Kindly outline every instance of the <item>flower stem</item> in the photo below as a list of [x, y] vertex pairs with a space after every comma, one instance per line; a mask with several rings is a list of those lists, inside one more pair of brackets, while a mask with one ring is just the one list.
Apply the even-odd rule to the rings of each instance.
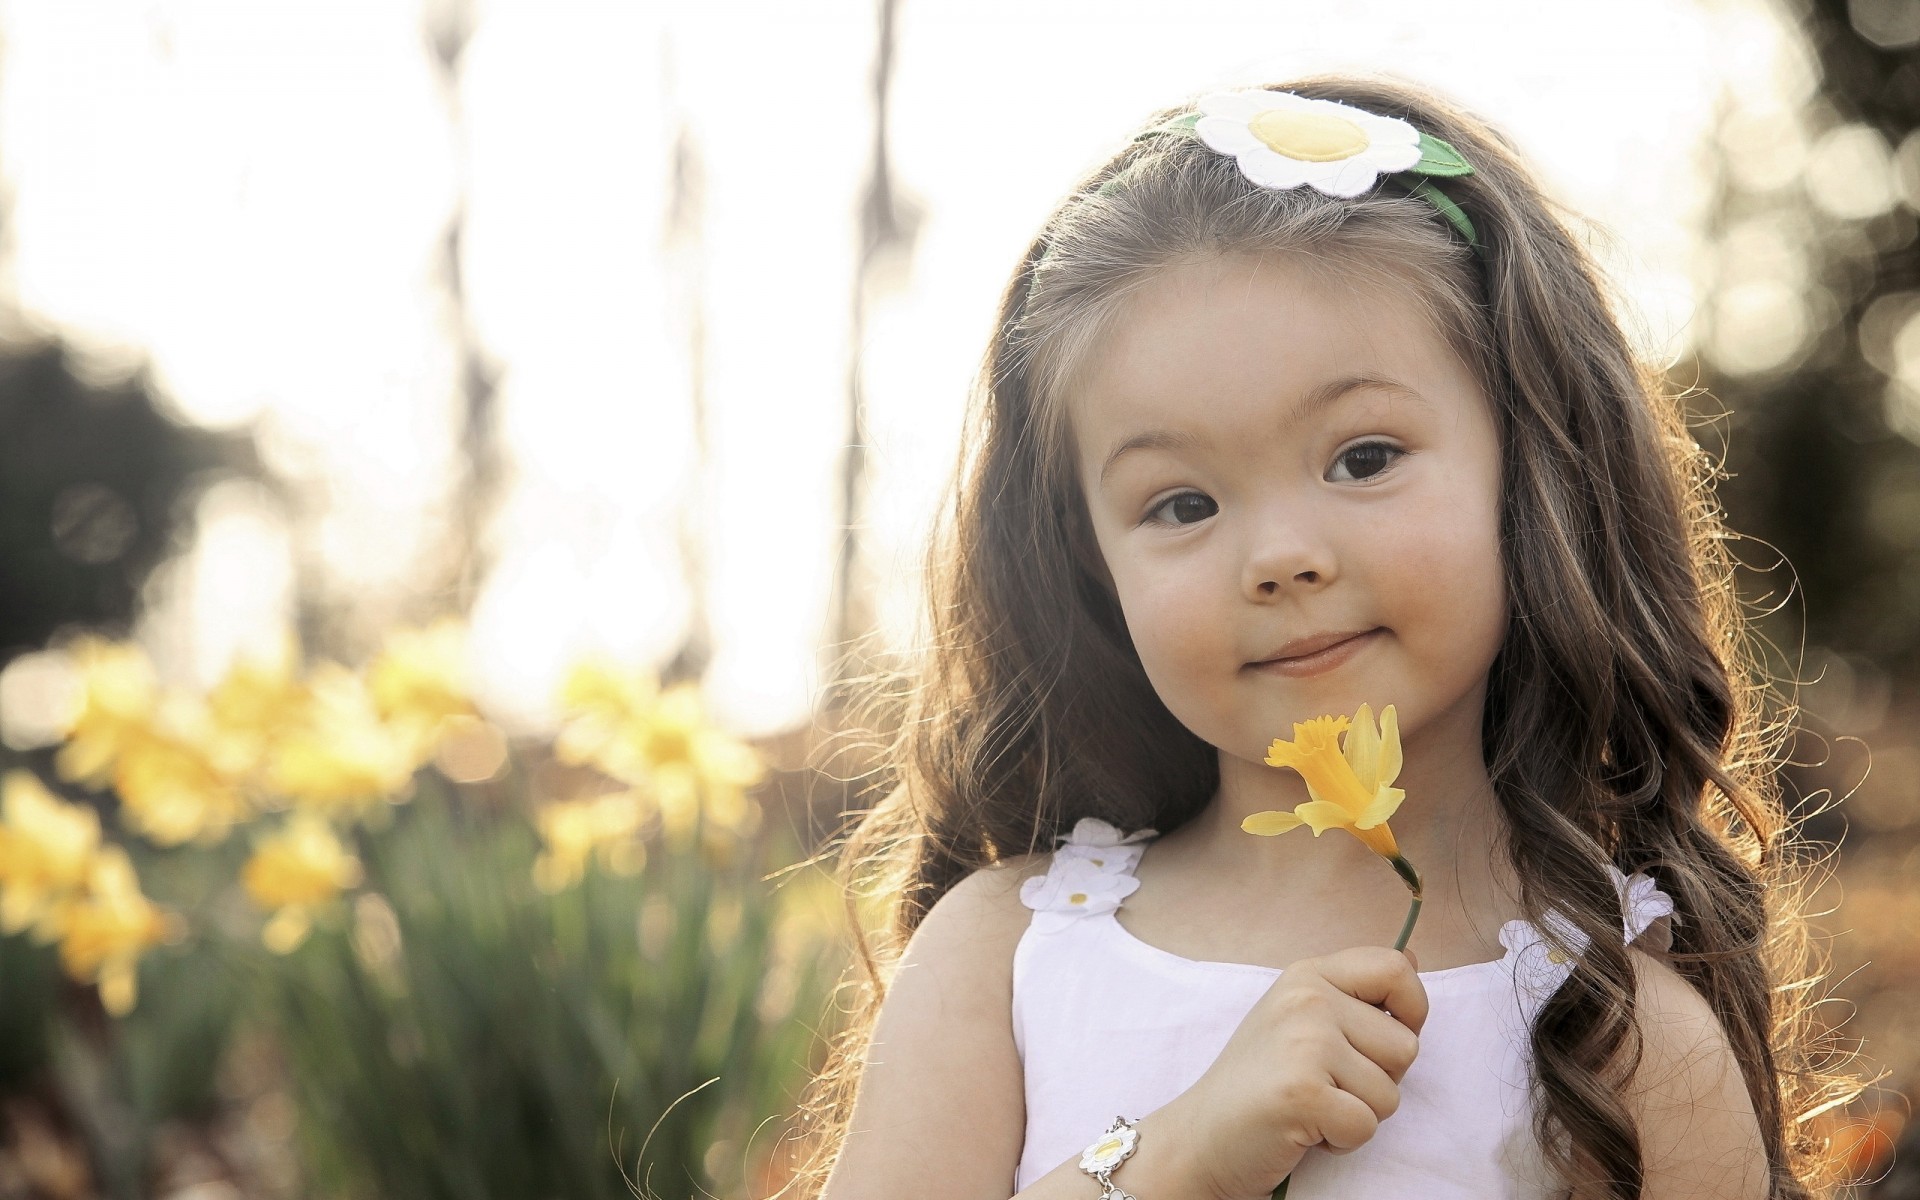
[[1394, 944], [1394, 950], [1404, 950], [1416, 923], [1418, 915], [1422, 906], [1422, 900], [1417, 896], [1411, 900], [1410, 909], [1402, 929]]
[[1394, 945], [1394, 949], [1403, 951], [1411, 936], [1423, 903], [1422, 884], [1418, 873], [1409, 861], [1402, 856], [1396, 855], [1389, 860], [1394, 869], [1408, 886], [1412, 894], [1411, 906], [1403, 927]]
[[[1403, 951], [1413, 931], [1423, 903], [1422, 884], [1419, 874], [1410, 862], [1402, 856], [1396, 855], [1388, 860], [1409, 888], [1412, 895], [1410, 909], [1402, 929], [1393, 947]], [[1272, 1191], [1271, 1200], [1285, 1200], [1289, 1189], [1290, 1175]]]

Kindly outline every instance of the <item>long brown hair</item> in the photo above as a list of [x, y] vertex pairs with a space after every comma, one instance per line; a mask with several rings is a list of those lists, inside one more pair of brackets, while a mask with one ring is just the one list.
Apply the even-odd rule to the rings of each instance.
[[[1621, 902], [1605, 868], [1648, 872], [1677, 904], [1670, 961], [1720, 1015], [1764, 1134], [1775, 1200], [1831, 1195], [1839, 1166], [1805, 1118], [1862, 1090], [1835, 1066], [1812, 1022], [1812, 942], [1800, 907], [1810, 887], [1775, 780], [1789, 710], [1768, 685], [1739, 599], [1712, 489], [1718, 471], [1689, 434], [1679, 401], [1633, 353], [1591, 260], [1504, 137], [1464, 111], [1400, 81], [1324, 76], [1274, 87], [1401, 118], [1456, 147], [1476, 170], [1443, 186], [1477, 227], [1477, 252], [1425, 201], [1388, 182], [1353, 200], [1250, 185], [1232, 161], [1189, 136], [1141, 134], [1080, 183], [1048, 219], [1005, 291], [969, 419], [958, 473], [929, 553], [925, 645], [912, 669], [869, 697], [893, 729], [875, 804], [847, 832], [839, 859], [859, 958], [848, 980], [859, 1000], [801, 1108], [814, 1126], [797, 1188], [816, 1195], [844, 1138], [862, 1058], [897, 955], [934, 902], [970, 871], [1044, 847], [1083, 815], [1128, 828], [1174, 829], [1207, 804], [1219, 780], [1216, 752], [1173, 719], [1148, 684], [1099, 561], [1066, 445], [1060, 390], [1129, 290], [1171, 262], [1228, 252], [1283, 253], [1347, 276], [1389, 281], [1416, 299], [1485, 387], [1502, 434], [1502, 538], [1512, 621], [1489, 675], [1483, 746], [1526, 916], [1553, 937], [1555, 908], [1589, 939], [1573, 973], [1541, 1009], [1531, 1033], [1539, 1143], [1577, 1196], [1639, 1197], [1643, 1175], [1639, 1138], [1621, 1092], [1639, 1060], [1634, 966], [1623, 943]], [[879, 900], [884, 924], [870, 935], [855, 907], [859, 896]], [[1186, 110], [1157, 113], [1145, 131]]]

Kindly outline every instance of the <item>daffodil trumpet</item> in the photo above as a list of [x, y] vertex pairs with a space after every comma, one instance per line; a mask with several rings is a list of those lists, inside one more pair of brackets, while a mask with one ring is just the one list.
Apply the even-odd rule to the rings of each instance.
[[1305, 824], [1316, 837], [1330, 829], [1344, 829], [1389, 862], [1413, 894], [1410, 909], [1394, 948], [1403, 950], [1414, 929], [1422, 903], [1421, 876], [1400, 852], [1387, 822], [1405, 797], [1404, 790], [1392, 786], [1403, 764], [1394, 705], [1384, 707], [1377, 726], [1370, 705], [1362, 704], [1353, 717], [1324, 716], [1293, 725], [1293, 740], [1274, 739], [1265, 761], [1270, 765], [1294, 770], [1304, 778], [1311, 798], [1290, 811], [1272, 810], [1253, 814], [1242, 821], [1243, 830], [1260, 836], [1276, 836]]

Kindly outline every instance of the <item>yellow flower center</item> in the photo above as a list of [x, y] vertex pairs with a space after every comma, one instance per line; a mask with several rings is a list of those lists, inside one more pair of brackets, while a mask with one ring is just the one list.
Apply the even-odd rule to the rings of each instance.
[[1088, 894], [1083, 892], [1076, 892], [1069, 896], [1069, 904], [1080, 905], [1086, 903], [1088, 899]]
[[1365, 130], [1352, 121], [1334, 115], [1285, 109], [1270, 109], [1257, 114], [1248, 123], [1248, 129], [1264, 144], [1275, 152], [1292, 159], [1315, 162], [1337, 161], [1353, 157], [1368, 148], [1370, 140]]

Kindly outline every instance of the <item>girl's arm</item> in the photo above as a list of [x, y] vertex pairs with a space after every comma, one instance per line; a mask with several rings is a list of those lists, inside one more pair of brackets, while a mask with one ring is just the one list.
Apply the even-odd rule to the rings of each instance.
[[1640, 1134], [1645, 1171], [1643, 1200], [1766, 1200], [1769, 1194], [1768, 1163], [1758, 1123], [1737, 1062], [1719, 1021], [1701, 994], [1663, 960], [1630, 945], [1637, 970], [1637, 1023], [1643, 1039], [1643, 1053], [1627, 1097]]
[[[1028, 856], [969, 875], [934, 905], [908, 943], [878, 1017], [846, 1138], [825, 1186], [822, 1200], [1007, 1200], [1023, 1146], [1025, 1129], [1023, 1077], [1011, 1023], [1013, 951], [1033, 914], [1017, 896], [1021, 880], [1045, 868], [1046, 856]], [[1166, 1199], [1208, 1195], [1197, 1165], [1184, 1161], [1184, 1138], [1165, 1109], [1140, 1120], [1141, 1148], [1114, 1176], [1129, 1192]], [[1078, 1169], [1076, 1156], [1020, 1192], [1020, 1200], [1097, 1200], [1100, 1185]]]

